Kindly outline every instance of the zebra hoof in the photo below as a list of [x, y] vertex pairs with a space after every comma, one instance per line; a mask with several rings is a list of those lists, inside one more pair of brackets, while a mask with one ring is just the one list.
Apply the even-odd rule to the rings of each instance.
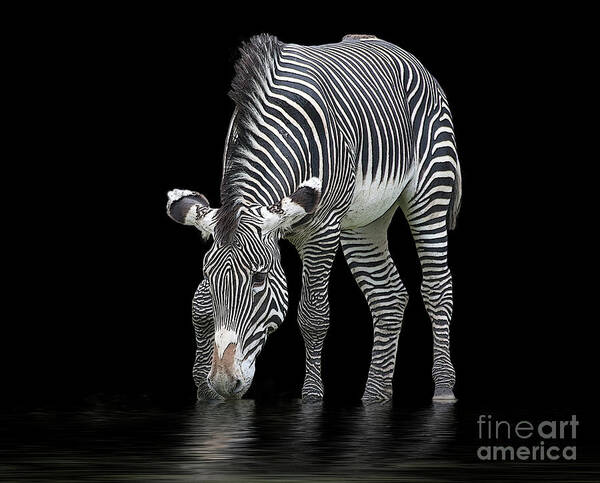
[[323, 397], [319, 395], [313, 394], [302, 395], [302, 403], [320, 403], [323, 401]]
[[361, 400], [364, 407], [365, 406], [384, 405], [393, 403], [391, 398], [365, 398], [364, 396]]
[[433, 401], [446, 402], [453, 402], [457, 401], [451, 388], [447, 386], [443, 386], [441, 387], [436, 387], [434, 392]]
[[386, 403], [392, 401], [392, 393], [386, 393], [382, 394], [378, 393], [372, 393], [366, 392], [361, 399], [364, 405], [379, 403]]

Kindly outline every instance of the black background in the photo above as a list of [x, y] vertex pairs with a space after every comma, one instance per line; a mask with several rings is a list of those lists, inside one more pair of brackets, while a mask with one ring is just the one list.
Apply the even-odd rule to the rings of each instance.
[[[24, 171], [17, 204], [10, 211], [18, 223], [8, 237], [22, 252], [6, 251], [6, 263], [19, 262], [8, 297], [18, 310], [5, 317], [3, 401], [18, 406], [76, 404], [94, 395], [115, 394], [164, 400], [194, 398], [192, 367], [194, 348], [190, 301], [201, 278], [202, 258], [208, 246], [194, 229], [175, 224], [165, 215], [166, 191], [175, 187], [200, 190], [218, 207], [222, 149], [233, 105], [227, 95], [239, 44], [255, 33], [270, 32], [286, 43], [316, 44], [340, 41], [346, 33], [369, 33], [399, 45], [417, 56], [445, 88], [453, 113], [464, 182], [463, 204], [456, 231], [450, 234], [450, 263], [454, 278], [455, 305], [452, 326], [452, 352], [457, 372], [456, 396], [476, 403], [499, 401], [506, 405], [540, 404], [563, 411], [591, 404], [595, 309], [585, 309], [586, 290], [575, 270], [588, 260], [589, 234], [573, 231], [575, 206], [582, 198], [567, 191], [582, 168], [572, 105], [586, 95], [578, 77], [585, 68], [576, 55], [583, 42], [566, 34], [566, 27], [577, 27], [577, 21], [561, 12], [525, 14], [491, 8], [468, 16], [447, 11], [409, 13], [383, 12], [375, 18], [331, 21], [305, 14], [269, 21], [256, 11], [254, 19], [233, 8], [228, 16], [154, 10], [99, 12], [57, 12], [63, 22], [46, 24], [40, 33], [33, 25], [14, 36], [11, 46], [26, 46], [26, 54], [17, 54], [18, 108], [11, 125], [22, 132], [15, 164]], [[364, 388], [370, 356], [371, 324], [368, 308], [339, 253], [330, 284], [331, 324], [322, 360], [327, 398], [358, 401]], [[432, 330], [419, 295], [420, 271], [411, 236], [399, 212], [389, 232], [391, 250], [410, 295], [400, 340], [394, 385], [397, 400], [428, 400], [431, 396]], [[300, 260], [291, 245], [282, 241], [282, 255], [288, 279], [291, 306], [285, 323], [269, 340], [258, 361], [250, 398], [299, 398], [303, 377], [303, 344], [295, 319], [300, 287]], [[45, 24], [44, 13], [37, 13], [36, 22]]]

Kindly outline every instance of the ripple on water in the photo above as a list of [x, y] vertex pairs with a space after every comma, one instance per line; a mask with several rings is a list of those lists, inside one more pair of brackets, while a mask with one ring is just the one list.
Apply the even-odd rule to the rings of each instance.
[[98, 404], [86, 410], [63, 412], [38, 411], [25, 414], [7, 414], [0, 416], [1, 434], [0, 478], [17, 479], [149, 480], [223, 480], [242, 479], [249, 481], [311, 479], [352, 481], [357, 480], [464, 481], [468, 479], [499, 481], [521, 477], [526, 479], [574, 481], [597, 480], [598, 465], [593, 462], [579, 462], [577, 472], [570, 464], [500, 465], [484, 464], [476, 460], [475, 413], [461, 409], [460, 404], [434, 403], [415, 409], [398, 408], [390, 404], [359, 406], [304, 405], [296, 400], [274, 404], [257, 403], [253, 399], [227, 402], [198, 403], [181, 408], [167, 410], [123, 404]]

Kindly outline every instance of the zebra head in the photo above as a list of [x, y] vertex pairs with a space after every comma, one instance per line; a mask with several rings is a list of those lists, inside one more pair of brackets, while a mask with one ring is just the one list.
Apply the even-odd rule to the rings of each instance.
[[205, 255], [203, 264], [204, 278], [208, 281], [214, 325], [214, 340], [212, 364], [207, 379], [209, 386], [224, 398], [240, 398], [249, 388], [254, 375], [256, 358], [270, 334], [283, 322], [288, 306], [287, 282], [281, 265], [278, 241], [290, 226], [315, 211], [320, 199], [321, 185], [319, 178], [312, 178], [300, 185], [294, 193], [269, 206], [241, 204], [235, 209], [235, 215], [226, 221], [225, 208], [217, 209], [211, 207], [204, 196], [195, 192], [183, 190], [172, 190], [168, 195], [167, 214], [178, 223], [196, 226], [205, 238], [214, 236], [214, 242]]

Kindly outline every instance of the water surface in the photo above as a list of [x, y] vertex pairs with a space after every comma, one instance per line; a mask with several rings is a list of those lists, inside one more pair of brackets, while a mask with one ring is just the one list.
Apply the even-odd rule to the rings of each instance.
[[377, 481], [504, 481], [511, 479], [554, 481], [599, 481], [598, 462], [590, 454], [580, 453], [577, 462], [493, 463], [478, 461], [476, 454], [478, 445], [476, 425], [477, 412], [457, 404], [431, 403], [415, 408], [396, 407], [391, 404], [343, 406], [302, 403], [298, 400], [275, 403], [260, 403], [252, 400], [186, 404], [181, 407], [167, 408], [118, 400], [91, 404], [84, 409], [65, 411], [36, 410], [25, 413], [5, 413], [0, 418], [1, 439], [0, 474], [5, 480], [28, 479], [84, 480], [89, 481], [122, 480], [150, 481], [155, 480], [184, 481], [230, 480], [261, 481], [329, 480], [350, 481], [366, 480]]

